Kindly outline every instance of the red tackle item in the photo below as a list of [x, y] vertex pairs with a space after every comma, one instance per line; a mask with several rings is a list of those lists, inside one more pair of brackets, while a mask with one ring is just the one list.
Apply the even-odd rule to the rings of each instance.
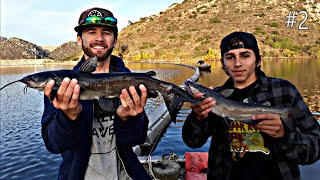
[[186, 180], [206, 180], [207, 178], [207, 174], [206, 174], [208, 166], [208, 153], [206, 152], [186, 152], [185, 155], [185, 162], [186, 176]]

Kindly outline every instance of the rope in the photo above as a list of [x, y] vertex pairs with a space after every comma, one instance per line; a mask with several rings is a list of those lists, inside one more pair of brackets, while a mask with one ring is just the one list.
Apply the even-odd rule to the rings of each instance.
[[157, 179], [154, 174], [152, 169], [152, 165], [151, 154], [150, 156], [149, 154], [147, 159], [149, 171], [152, 176], [154, 180], [159, 180], [161, 179]]
[[[156, 144], [157, 143], [153, 143], [152, 147], [149, 153], [148, 157], [146, 161], [148, 165], [149, 172], [152, 176], [154, 180], [159, 180], [161, 179], [157, 179], [154, 174], [152, 168], [152, 163], [151, 158], [152, 160], [151, 153], [152, 153], [154, 148]], [[161, 133], [159, 133], [157, 136], [156, 141], [154, 142], [158, 142], [158, 138], [159, 138]], [[162, 127], [161, 131], [159, 132], [162, 132], [164, 128], [165, 127]]]

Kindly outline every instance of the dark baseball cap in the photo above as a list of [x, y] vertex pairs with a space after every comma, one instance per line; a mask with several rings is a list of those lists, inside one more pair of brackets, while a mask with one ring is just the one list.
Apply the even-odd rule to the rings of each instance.
[[78, 27], [77, 25], [74, 29], [77, 33], [82, 32], [85, 28], [93, 26], [105, 26], [111, 28], [116, 35], [118, 31], [117, 24], [117, 20], [114, 16], [112, 12], [108, 10], [102, 8], [94, 7], [95, 8], [91, 8], [81, 13], [81, 14], [78, 21]]
[[233, 32], [222, 39], [220, 46], [221, 54], [221, 58], [223, 58], [223, 55], [230, 50], [235, 49], [244, 48], [253, 50], [254, 54], [255, 54], [257, 59], [261, 59], [259, 58], [260, 56], [259, 49], [256, 38], [252, 34], [245, 32]]

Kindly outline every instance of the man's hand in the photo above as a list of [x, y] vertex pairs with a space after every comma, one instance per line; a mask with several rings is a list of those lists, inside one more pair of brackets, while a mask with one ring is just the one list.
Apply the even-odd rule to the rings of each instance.
[[283, 137], [285, 132], [283, 124], [279, 116], [280, 115], [274, 114], [258, 114], [260, 115], [256, 115], [251, 119], [256, 120], [261, 120], [261, 122], [254, 126], [257, 128], [261, 131], [267, 134], [272, 137], [276, 138]]
[[[75, 120], [82, 110], [82, 107], [78, 100], [79, 100], [80, 91], [80, 87], [77, 83], [79, 82], [75, 79], [70, 80], [69, 78], [64, 78], [57, 92], [57, 94], [53, 101], [53, 106], [57, 109], [61, 109], [67, 117], [71, 120]], [[50, 94], [55, 83], [54, 80], [49, 80], [51, 81], [47, 82], [45, 87], [44, 94], [49, 98], [50, 98]]]
[[[124, 88], [121, 92], [120, 98], [121, 104], [117, 109], [117, 113], [120, 118], [125, 122], [127, 121], [129, 117], [133, 117], [138, 115], [138, 114], [143, 112], [146, 104], [147, 94], [147, 90], [145, 86], [141, 84], [140, 83], [139, 88], [141, 92], [141, 98], [138, 94], [134, 86], [130, 86], [129, 88], [129, 92], [125, 89]], [[130, 96], [131, 93], [131, 98]], [[130, 91], [130, 95], [129, 93]]]
[[[196, 115], [197, 119], [200, 121], [201, 121], [208, 117], [208, 115], [212, 108], [216, 103], [211, 97], [204, 99], [201, 103], [197, 104], [192, 104], [191, 106]], [[197, 99], [202, 97], [202, 94], [198, 92], [199, 93], [194, 93], [193, 96]]]

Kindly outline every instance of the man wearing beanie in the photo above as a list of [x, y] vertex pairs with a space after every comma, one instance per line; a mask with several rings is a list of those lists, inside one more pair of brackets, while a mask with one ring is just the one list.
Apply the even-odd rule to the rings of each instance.
[[[62, 158], [57, 179], [66, 180], [80, 180], [84, 179], [101, 180], [134, 179], [151, 179], [149, 175], [143, 167], [131, 147], [144, 143], [147, 134], [148, 120], [144, 110], [146, 104], [147, 90], [144, 85], [138, 86], [142, 94], [139, 96], [134, 86], [122, 90], [120, 98], [92, 100], [79, 100], [80, 87], [77, 83], [77, 79], [70, 79], [66, 77], [61, 84], [54, 99], [51, 103], [49, 99], [55, 83], [52, 79], [46, 84], [44, 102], [45, 108], [42, 119], [42, 134], [47, 150], [56, 154], [61, 154]], [[96, 69], [93, 73], [126, 72], [131, 72], [126, 68], [122, 59], [111, 54], [116, 44], [118, 35], [117, 20], [110, 11], [105, 9], [96, 7], [86, 10], [81, 14], [78, 22], [78, 26], [74, 28], [77, 33], [77, 41], [82, 47], [84, 53], [80, 61], [74, 68], [76, 70], [81, 69], [81, 65], [89, 63], [89, 57], [97, 57], [98, 61]]]
[[[211, 142], [209, 153], [207, 179], [222, 180], [297, 180], [301, 179], [298, 164], [310, 164], [316, 162], [320, 156], [319, 146], [320, 134], [320, 129], [319, 125], [314, 117], [311, 113], [300, 94], [294, 85], [285, 80], [266, 76], [260, 69], [261, 59], [256, 39], [252, 34], [244, 32], [235, 32], [228, 35], [222, 39], [220, 47], [222, 68], [230, 78], [223, 85], [215, 88], [214, 90], [229, 99], [245, 103], [268, 105], [266, 106], [293, 108], [297, 112], [287, 119], [282, 119], [276, 114], [258, 114], [253, 116], [252, 120], [257, 121], [257, 125], [249, 125], [239, 121], [231, 121], [222, 118], [210, 112], [212, 107], [217, 104], [210, 97], [203, 100], [201, 103], [192, 105], [192, 112], [187, 118], [183, 126], [182, 132], [183, 140], [189, 147], [198, 148], [204, 145], [210, 136]], [[203, 95], [195, 92], [194, 97], [199, 98]]]

